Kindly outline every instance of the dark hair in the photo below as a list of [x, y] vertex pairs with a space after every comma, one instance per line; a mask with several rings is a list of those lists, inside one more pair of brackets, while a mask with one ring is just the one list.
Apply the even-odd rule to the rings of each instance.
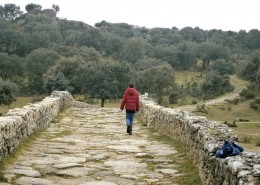
[[133, 82], [129, 82], [129, 84], [128, 84], [130, 88], [133, 88], [134, 87], [134, 83]]

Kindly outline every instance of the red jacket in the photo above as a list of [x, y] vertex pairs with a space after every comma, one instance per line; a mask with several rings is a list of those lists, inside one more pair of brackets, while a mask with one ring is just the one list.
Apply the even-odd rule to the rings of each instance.
[[120, 109], [123, 110], [125, 106], [126, 111], [129, 110], [135, 111], [139, 111], [139, 95], [136, 89], [134, 88], [129, 88], [131, 87], [127, 88], [125, 92], [124, 91], [123, 100], [122, 98]]

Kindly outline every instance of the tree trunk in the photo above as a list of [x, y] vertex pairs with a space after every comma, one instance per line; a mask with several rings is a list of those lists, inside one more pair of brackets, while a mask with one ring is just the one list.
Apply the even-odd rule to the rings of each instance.
[[104, 107], [105, 99], [101, 99], [101, 107]]

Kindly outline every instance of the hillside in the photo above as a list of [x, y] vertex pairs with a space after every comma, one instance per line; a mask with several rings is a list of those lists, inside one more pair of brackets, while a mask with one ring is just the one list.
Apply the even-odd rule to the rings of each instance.
[[[256, 30], [234, 32], [218, 30], [204, 30], [197, 27], [174, 28], [148, 28], [135, 26], [125, 23], [110, 23], [106, 21], [97, 22], [93, 28], [84, 22], [61, 19], [56, 16], [59, 7], [42, 10], [41, 6], [31, 4], [25, 13], [20, 12], [18, 7], [11, 5], [13, 8], [1, 5], [0, 28], [0, 104], [9, 105], [19, 96], [45, 96], [56, 90], [65, 90], [75, 94], [84, 94], [86, 98], [99, 99], [102, 106], [108, 100], [115, 100], [120, 98], [128, 83], [132, 80], [141, 93], [147, 92], [161, 104], [165, 101], [175, 104], [176, 97], [184, 94], [198, 100], [208, 100], [225, 95], [221, 101], [232, 97], [237, 94], [228, 94], [234, 91], [229, 76], [234, 75], [249, 81], [252, 89], [251, 95], [257, 97], [259, 91], [260, 45], [260, 32]], [[187, 88], [183, 88], [174, 74], [179, 71], [194, 71], [203, 75], [195, 77]]]

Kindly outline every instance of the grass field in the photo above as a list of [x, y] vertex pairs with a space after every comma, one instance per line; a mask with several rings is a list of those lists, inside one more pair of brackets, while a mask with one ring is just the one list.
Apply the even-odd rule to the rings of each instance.
[[7, 106], [8, 105], [0, 105], [0, 114], [7, 112], [8, 112], [9, 109], [20, 108], [21, 108], [27, 104], [30, 103], [32, 103], [34, 99], [34, 97], [30, 96], [32, 97], [17, 97], [16, 100], [17, 101], [15, 101], [11, 104]]
[[231, 129], [239, 136], [239, 141], [244, 148], [246, 148], [246, 149], [254, 152], [260, 154], [260, 122], [238, 122], [237, 125], [238, 126]]
[[249, 106], [250, 101], [249, 100], [247, 101], [241, 102], [236, 105], [229, 103], [225, 103], [213, 105], [208, 105], [207, 104], [206, 109], [208, 113], [194, 112], [195, 114], [206, 116], [208, 119], [218, 121], [225, 122], [223, 121], [233, 122], [235, 119], [240, 118], [247, 119], [251, 122], [260, 122], [260, 112], [252, 109]]
[[185, 83], [183, 84], [187, 83], [193, 79], [201, 79], [207, 75], [204, 73], [192, 71], [175, 71], [175, 81], [178, 83]]

